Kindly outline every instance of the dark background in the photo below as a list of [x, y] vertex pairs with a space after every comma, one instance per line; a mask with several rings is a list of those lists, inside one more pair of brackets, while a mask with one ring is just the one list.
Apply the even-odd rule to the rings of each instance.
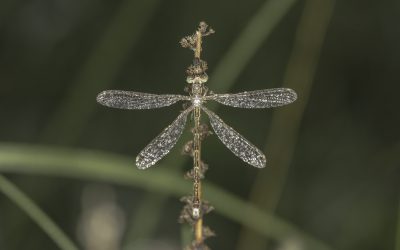
[[[294, 225], [302, 231], [336, 249], [392, 249], [399, 248], [399, 181], [400, 147], [399, 140], [400, 2], [395, 0], [375, 1], [298, 1], [292, 5], [239, 71], [225, 73], [221, 79], [237, 73], [226, 92], [230, 92], [287, 86], [298, 91], [299, 100], [289, 106], [273, 110], [243, 110], [220, 106], [217, 112], [224, 121], [266, 152], [271, 167], [261, 170], [246, 166], [213, 136], [204, 142], [203, 157], [210, 166], [207, 180]], [[192, 53], [177, 44], [183, 36], [191, 34], [200, 20], [206, 20], [217, 32], [204, 40], [203, 58], [209, 63], [210, 88], [219, 91], [224, 83], [212, 81], [216, 69], [253, 18], [265, 1], [132, 1], [2, 0], [0, 4], [0, 136], [2, 148], [8, 145], [43, 145], [56, 148], [91, 149], [120, 154], [134, 159], [137, 153], [178, 115], [181, 105], [156, 110], [130, 111], [108, 109], [95, 103], [95, 96], [103, 89], [120, 89], [156, 93], [183, 93], [185, 82], [185, 70], [192, 60]], [[65, 178], [49, 175], [32, 175], [11, 173], [4, 174], [32, 199], [83, 249], [180, 249], [181, 229], [176, 222], [182, 204], [174, 197], [161, 199], [154, 211], [147, 211], [148, 220], [156, 218], [155, 227], [145, 235], [131, 232], [137, 210], [157, 193], [143, 189], [84, 179]], [[9, 199], [0, 194], [0, 249], [58, 249], [52, 240]], [[272, 240], [268, 237], [264, 238], [217, 213], [206, 216], [206, 223], [219, 235], [207, 241], [212, 249], [303, 249], [300, 239]], [[182, 141], [164, 161], [164, 168], [173, 168], [174, 157], [178, 157]], [[251, 42], [239, 51], [252, 50]], [[184, 168], [191, 167], [188, 160]], [[105, 232], [95, 231], [101, 227]]]

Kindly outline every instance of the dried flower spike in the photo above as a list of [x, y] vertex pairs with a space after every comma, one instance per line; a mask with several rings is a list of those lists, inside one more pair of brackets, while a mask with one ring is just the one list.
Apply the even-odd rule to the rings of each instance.
[[179, 221], [192, 224], [195, 232], [195, 239], [189, 249], [209, 249], [204, 243], [204, 239], [214, 234], [203, 226], [202, 219], [203, 215], [211, 211], [212, 207], [201, 197], [201, 179], [203, 178], [208, 165], [201, 160], [201, 141], [210, 134], [207, 126], [200, 123], [202, 110], [209, 118], [210, 124], [218, 138], [238, 157], [248, 164], [258, 168], [263, 168], [266, 164], [266, 158], [261, 151], [232, 128], [226, 124], [215, 113], [203, 106], [209, 101], [216, 101], [224, 105], [235, 107], [252, 109], [259, 108], [269, 108], [282, 106], [294, 102], [298, 96], [292, 89], [284, 88], [266, 89], [230, 94], [213, 94], [204, 84], [209, 80], [206, 72], [208, 68], [207, 63], [201, 59], [202, 45], [202, 38], [216, 32], [204, 22], [200, 22], [199, 26], [194, 34], [184, 37], [180, 42], [182, 47], [191, 49], [194, 53], [193, 63], [186, 70], [187, 76], [186, 81], [188, 85], [184, 90], [190, 94], [188, 96], [171, 94], [161, 95], [119, 90], [107, 90], [100, 93], [97, 97], [97, 101], [104, 106], [123, 109], [151, 109], [169, 106], [179, 101], [185, 101], [189, 103], [177, 118], [143, 149], [136, 158], [136, 164], [139, 169], [146, 169], [158, 162], [173, 148], [183, 131], [189, 114], [193, 115], [194, 126], [192, 130], [193, 134], [193, 139], [185, 145], [183, 153], [189, 155], [193, 158], [193, 169], [185, 175], [193, 181], [193, 196], [182, 199], [186, 204], [183, 209]]

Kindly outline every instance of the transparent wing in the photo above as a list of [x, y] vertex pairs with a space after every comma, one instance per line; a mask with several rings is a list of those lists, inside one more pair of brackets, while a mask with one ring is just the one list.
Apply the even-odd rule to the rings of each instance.
[[213, 129], [219, 138], [236, 156], [240, 158], [245, 162], [255, 167], [260, 168], [265, 167], [266, 163], [266, 157], [261, 151], [248, 141], [232, 128], [223, 122], [216, 114], [204, 107], [202, 107], [209, 117], [211, 125]]
[[117, 90], [107, 90], [100, 93], [97, 97], [97, 102], [105, 106], [122, 109], [150, 109], [163, 107], [171, 105], [181, 100], [188, 100], [188, 97], [181, 95], [174, 95], [168, 94], [162, 95], [152, 94], [137, 92]]
[[164, 157], [174, 146], [184, 130], [187, 119], [187, 115], [193, 110], [193, 106], [184, 111], [175, 119], [173, 123], [166, 128], [155, 138], [140, 152], [136, 159], [136, 164], [139, 169], [145, 169], [153, 165], [158, 161]]
[[268, 108], [282, 106], [293, 102], [297, 99], [297, 95], [295, 91], [291, 89], [287, 88], [274, 88], [270, 89], [250, 91], [233, 94], [216, 94], [205, 97], [208, 99], [214, 100], [222, 104], [235, 107], [244, 108]]

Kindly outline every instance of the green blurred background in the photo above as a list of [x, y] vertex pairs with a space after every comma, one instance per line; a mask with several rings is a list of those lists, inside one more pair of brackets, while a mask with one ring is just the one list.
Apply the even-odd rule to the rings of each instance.
[[[181, 105], [156, 110], [136, 111], [112, 110], [96, 104], [95, 96], [104, 89], [118, 89], [157, 93], [184, 93], [186, 68], [191, 62], [193, 54], [177, 44], [181, 38], [192, 33], [200, 21], [205, 20], [217, 33], [204, 39], [203, 58], [209, 63], [210, 89], [220, 93], [287, 86], [296, 90], [300, 98], [294, 104], [273, 110], [246, 110], [210, 105], [224, 120], [266, 153], [269, 167], [260, 170], [248, 166], [235, 156], [213, 135], [203, 143], [203, 157], [210, 167], [206, 177], [209, 190], [205, 195], [217, 209], [204, 220], [218, 235], [207, 241], [212, 249], [278, 249], [283, 250], [336, 249], [361, 250], [400, 249], [399, 167], [400, 159], [399, 73], [400, 69], [400, 1], [291, 0], [213, 1], [141, 1], [1, 0], [0, 5], [0, 170], [4, 175], [0, 181], [0, 249], [59, 249], [61, 243], [56, 241], [68, 237], [81, 249], [97, 250], [138, 249], [179, 249], [191, 233], [176, 222], [182, 206], [178, 199], [182, 194], [191, 192], [190, 182], [182, 180], [183, 172], [190, 168], [190, 159], [180, 154], [183, 143], [191, 136], [188, 129], [174, 150], [157, 166], [146, 171], [136, 171], [134, 160], [137, 153], [179, 114]], [[59, 226], [64, 234], [45, 222], [50, 218]], [[48, 232], [43, 231], [27, 214], [34, 217]], [[35, 203], [45, 212], [44, 217], [34, 208]]]

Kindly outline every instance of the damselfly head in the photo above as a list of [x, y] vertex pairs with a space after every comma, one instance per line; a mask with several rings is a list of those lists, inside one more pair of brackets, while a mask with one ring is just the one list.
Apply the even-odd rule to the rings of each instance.
[[204, 83], [208, 81], [208, 75], [205, 73], [198, 75], [189, 75], [186, 79], [187, 83]]

